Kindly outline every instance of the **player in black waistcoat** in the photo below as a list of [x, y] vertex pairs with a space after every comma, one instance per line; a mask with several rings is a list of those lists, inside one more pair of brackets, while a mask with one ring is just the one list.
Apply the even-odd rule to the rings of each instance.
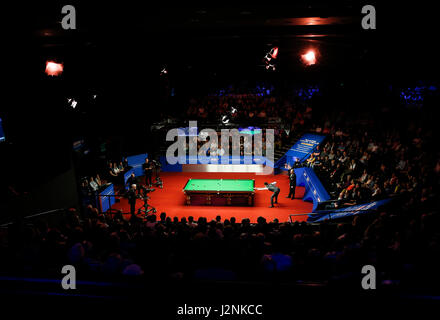
[[[255, 190], [268, 190], [273, 192], [272, 196], [271, 197], [271, 206], [268, 208], [272, 208], [274, 207], [274, 203], [277, 204], [278, 202], [278, 196], [280, 192], [280, 188], [276, 186], [276, 182], [273, 182], [270, 184], [266, 182], [264, 183], [265, 187], [263, 188], [255, 188]], [[275, 203], [274, 201], [275, 199]]]
[[293, 168], [289, 170], [289, 193], [287, 197], [285, 198], [291, 198], [292, 200], [295, 198], [296, 180], [296, 175], [294, 170]]

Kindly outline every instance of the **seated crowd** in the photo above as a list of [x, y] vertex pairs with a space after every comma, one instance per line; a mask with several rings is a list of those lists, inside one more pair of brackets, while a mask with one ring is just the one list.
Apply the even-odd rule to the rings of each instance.
[[111, 183], [119, 186], [124, 184], [124, 173], [131, 168], [128, 164], [127, 160], [125, 157], [123, 160], [118, 162], [112, 161], [108, 161], [107, 170], [101, 172], [104, 178], [102, 180], [100, 176], [100, 172], [94, 175], [82, 177], [80, 184], [80, 196], [84, 205], [91, 204], [97, 207], [96, 198], [97, 194], [104, 189]]
[[[221, 132], [217, 132], [218, 138], [218, 143], [214, 141], [206, 151], [206, 155], [216, 157], [230, 154], [234, 155], [247, 156], [261, 155], [265, 156], [269, 151], [273, 152], [288, 142], [289, 137], [284, 130], [274, 129], [274, 141], [273, 143], [267, 139], [266, 130], [262, 130], [261, 141], [257, 141], [257, 139], [251, 137], [251, 135], [248, 135], [249, 139], [245, 140], [242, 133], [241, 135], [236, 131], [232, 132], [231, 137], [228, 137], [229, 141], [228, 146], [228, 154], [222, 143]], [[202, 146], [208, 142], [210, 138], [205, 138], [200, 134], [196, 137], [190, 137], [192, 143], [197, 146], [197, 150], [201, 150]], [[190, 147], [190, 143], [188, 140], [185, 144], [183, 149], [186, 154], [188, 154]], [[240, 144], [239, 144], [234, 141], [240, 141]]]
[[223, 89], [211, 94], [191, 97], [184, 101], [184, 108], [181, 108], [182, 103], [180, 103], [174, 112], [170, 111], [161, 114], [161, 119], [165, 119], [172, 116], [182, 119], [198, 120], [200, 122], [219, 122], [224, 116], [228, 116], [231, 123], [237, 123], [255, 125], [267, 123], [269, 119], [274, 119], [288, 125], [290, 131], [303, 129], [309, 123], [312, 116], [312, 106], [304, 100], [304, 97], [300, 97], [292, 92], [281, 95], [274, 92], [273, 88], [267, 90], [257, 86], [240, 90], [236, 87], [231, 86], [227, 90]]
[[322, 148], [318, 147], [312, 155], [306, 160], [305, 165], [313, 168], [330, 194], [332, 199], [338, 199], [337, 205], [342, 203], [349, 204], [357, 204], [401, 194], [412, 193], [422, 196], [432, 193], [436, 182], [434, 180], [436, 168], [439, 164], [435, 154], [430, 154], [428, 144], [420, 137], [424, 134], [419, 128], [414, 135], [406, 137], [405, 142], [398, 134], [383, 132], [377, 134], [371, 133], [358, 126], [344, 130], [332, 128], [328, 131], [328, 136]]
[[101, 187], [103, 187], [105, 184], [101, 179], [98, 173], [96, 176], [86, 177], [83, 178], [81, 182], [81, 192], [83, 196], [97, 193]]
[[244, 218], [240, 223], [233, 218], [222, 220], [219, 215], [215, 220], [169, 217], [164, 213], [149, 216], [146, 220], [136, 219], [127, 220], [118, 215], [103, 215], [90, 205], [81, 213], [71, 209], [53, 219], [40, 218], [28, 224], [18, 221], [5, 230], [0, 230], [0, 257], [2, 261], [0, 273], [40, 276], [57, 276], [62, 265], [71, 264], [77, 267], [79, 277], [83, 279], [121, 279], [131, 276], [152, 280], [149, 275], [154, 274], [156, 279], [167, 280], [223, 280], [270, 281], [277, 279], [287, 282], [296, 281], [344, 282], [353, 279], [357, 287], [361, 266], [373, 263], [380, 271], [378, 276], [381, 283], [410, 286], [416, 282], [425, 286], [439, 285], [433, 280], [439, 266], [440, 243], [438, 235], [439, 215], [433, 208], [433, 199], [420, 199], [408, 197], [401, 208], [376, 215], [358, 216], [350, 223], [310, 225], [306, 223], [281, 223], [276, 220], [268, 223], [262, 216], [254, 225]]
[[128, 162], [126, 158], [123, 159], [123, 160], [118, 163], [119, 162], [116, 162], [108, 161], [108, 166], [106, 174], [107, 178], [109, 182], [120, 184], [122, 180], [123, 183], [123, 175], [125, 171], [129, 168]]

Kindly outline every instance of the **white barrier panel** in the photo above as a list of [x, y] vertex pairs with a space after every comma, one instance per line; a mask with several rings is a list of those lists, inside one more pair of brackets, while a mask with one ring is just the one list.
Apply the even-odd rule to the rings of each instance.
[[[224, 172], [247, 173], [260, 173], [264, 172], [265, 166], [260, 164], [248, 164], [250, 165], [242, 164], [232, 164], [228, 165], [216, 164], [183, 164], [182, 167], [182, 172]], [[271, 175], [273, 172], [273, 168], [269, 168], [271, 169]]]

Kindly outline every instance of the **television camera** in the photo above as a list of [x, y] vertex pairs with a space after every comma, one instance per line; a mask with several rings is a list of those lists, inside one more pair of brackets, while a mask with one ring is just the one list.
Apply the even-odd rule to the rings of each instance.
[[138, 195], [138, 198], [144, 201], [144, 205], [140, 208], [139, 208], [138, 212], [139, 214], [144, 213], [144, 217], [146, 217], [151, 213], [156, 213], [157, 211], [154, 207], [148, 204], [148, 200], [151, 199], [147, 194], [156, 190], [153, 188], [147, 188], [144, 186], [142, 186], [140, 187], [142, 195]]
[[160, 177], [159, 174], [161, 168], [161, 164], [159, 161], [153, 160], [152, 159], [153, 166], [154, 164], [155, 175], [156, 177], [154, 182], [153, 185], [160, 188], [161, 189], [163, 189], [163, 182]]

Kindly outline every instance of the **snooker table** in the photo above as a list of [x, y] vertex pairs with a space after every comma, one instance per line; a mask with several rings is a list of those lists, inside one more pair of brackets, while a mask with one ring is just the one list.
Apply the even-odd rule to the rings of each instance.
[[245, 180], [241, 179], [189, 179], [186, 184], [183, 190], [186, 198], [186, 205], [229, 205], [241, 206], [239, 205], [251, 206], [254, 204], [254, 200], [255, 190], [254, 192], [255, 181], [250, 179]]

